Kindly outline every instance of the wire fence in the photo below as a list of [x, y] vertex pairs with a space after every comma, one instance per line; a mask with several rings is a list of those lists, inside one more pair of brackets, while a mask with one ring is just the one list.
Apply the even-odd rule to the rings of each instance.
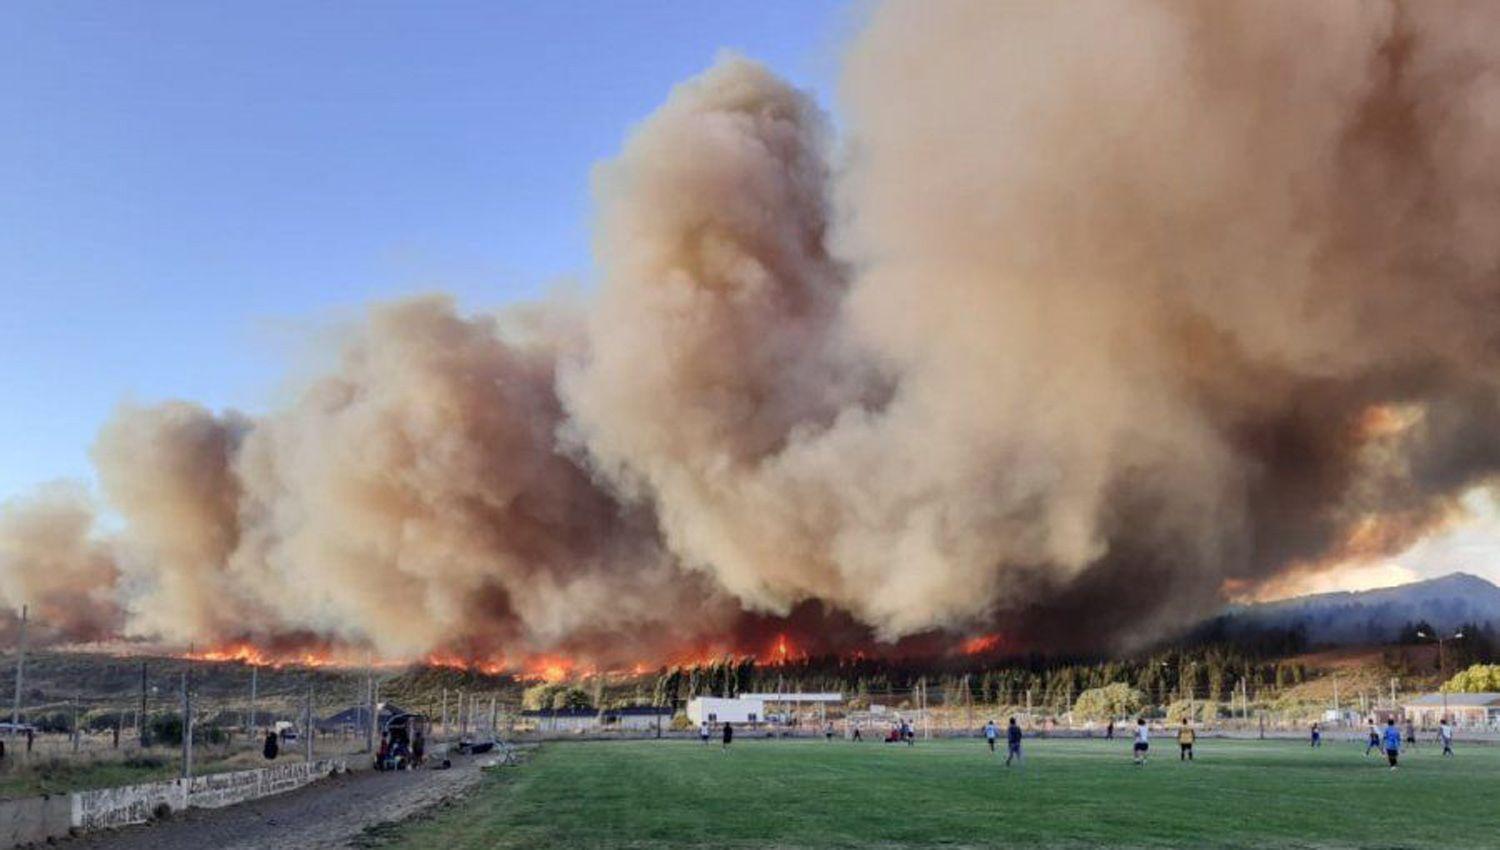
[[[589, 705], [525, 707], [520, 683], [501, 677], [468, 677], [461, 686], [435, 685], [407, 671], [276, 667], [163, 659], [72, 662], [59, 652], [41, 661], [10, 707], [0, 702], [0, 775], [75, 765], [145, 764], [167, 775], [191, 775], [264, 763], [267, 737], [275, 741], [277, 759], [370, 758], [379, 746], [381, 723], [397, 712], [425, 714], [433, 746], [466, 740], [601, 737], [691, 737], [699, 731], [688, 710], [694, 697], [735, 695], [679, 691], [664, 695], [638, 683], [629, 688], [594, 685]], [[1104, 735], [1142, 716], [1157, 728], [1189, 722], [1204, 732], [1262, 735], [1305, 734], [1313, 722], [1329, 732], [1361, 733], [1370, 720], [1403, 719], [1414, 690], [1393, 679], [1383, 687], [1334, 688], [1327, 698], [1298, 698], [1296, 688], [1252, 687], [1244, 682], [1218, 689], [1180, 687], [1148, 693], [1130, 688], [1124, 703], [1084, 708], [1084, 689], [1064, 687], [980, 691], [961, 680], [940, 685], [920, 681], [909, 687], [859, 688], [841, 693], [838, 702], [806, 703], [790, 697], [765, 700], [746, 730], [758, 735], [886, 738], [892, 727], [907, 723], [921, 738], [977, 736], [990, 720], [1004, 726], [1012, 716], [1031, 734]], [[1454, 717], [1461, 728], [1487, 726], [1464, 715]], [[15, 654], [0, 658], [0, 671], [15, 667]], [[1432, 714], [1416, 719], [1423, 729], [1436, 723]], [[655, 709], [632, 713], [626, 707]]]

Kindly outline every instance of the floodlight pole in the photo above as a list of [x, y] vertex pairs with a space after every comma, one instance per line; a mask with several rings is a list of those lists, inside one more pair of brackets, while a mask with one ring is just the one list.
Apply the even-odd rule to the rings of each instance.
[[376, 723], [376, 699], [371, 658], [367, 654], [366, 677], [366, 704], [368, 713], [365, 731], [366, 742], [366, 752], [375, 752], [374, 742]]
[[147, 733], [145, 727], [147, 720], [147, 686], [148, 678], [146, 662], [141, 662], [140, 689], [140, 703], [137, 718], [137, 731], [140, 747], [145, 748], [148, 743]]
[[[1441, 636], [1433, 636], [1438, 645], [1439, 657], [1439, 671], [1440, 677], [1445, 676], [1444, 651], [1445, 638]], [[1447, 720], [1448, 714], [1446, 680], [1440, 687], [1443, 710], [1443, 719]], [[1456, 631], [1450, 639], [1462, 639], [1465, 634], [1461, 631]], [[1418, 631], [1418, 637], [1428, 637], [1425, 632]]]
[[313, 706], [314, 684], [310, 679], [307, 688], [304, 713], [305, 723], [303, 732], [305, 752], [305, 761], [310, 764], [314, 759], [313, 727], [314, 723]]
[[19, 626], [18, 637], [18, 652], [15, 671], [15, 684], [13, 708], [10, 733], [13, 737], [19, 728], [22, 697], [25, 653], [26, 649], [26, 629], [29, 609], [27, 605], [23, 605]]
[[191, 694], [189, 673], [191, 661], [189, 661], [180, 674], [180, 683], [182, 710], [181, 734], [182, 732], [181, 775], [183, 779], [192, 779], [192, 745], [193, 731]]

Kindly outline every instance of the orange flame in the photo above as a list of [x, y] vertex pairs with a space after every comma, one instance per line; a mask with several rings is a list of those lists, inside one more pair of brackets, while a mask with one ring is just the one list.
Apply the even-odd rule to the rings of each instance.
[[487, 675], [499, 675], [505, 673], [509, 669], [503, 655], [488, 659], [476, 658], [468, 658], [452, 653], [438, 651], [428, 654], [423, 660], [425, 665], [456, 670], [477, 672]]
[[963, 641], [958, 648], [963, 655], [979, 655], [993, 652], [1001, 647], [1003, 639], [1001, 635], [992, 633], [973, 636]]
[[800, 657], [805, 657], [797, 651], [794, 645], [789, 642], [785, 634], [779, 634], [775, 643], [766, 654], [756, 658], [759, 663], [777, 665], [784, 665]]
[[550, 683], [560, 682], [580, 675], [593, 675], [596, 671], [592, 668], [581, 666], [577, 660], [567, 656], [551, 654], [530, 656], [523, 666], [523, 678], [538, 680]]
[[239, 641], [205, 650], [186, 653], [184, 657], [194, 660], [217, 662], [239, 662], [254, 666], [282, 667], [287, 666], [320, 667], [334, 664], [336, 660], [328, 650], [303, 650], [288, 654], [275, 654], [247, 642]]

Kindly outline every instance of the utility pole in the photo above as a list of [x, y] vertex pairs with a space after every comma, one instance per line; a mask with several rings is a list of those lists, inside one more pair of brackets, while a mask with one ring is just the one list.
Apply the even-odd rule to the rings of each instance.
[[930, 721], [928, 716], [927, 691], [927, 686], [925, 676], [920, 681], [920, 706], [922, 717], [924, 740], [930, 739]]
[[20, 723], [26, 644], [26, 629], [28, 618], [28, 605], [23, 605], [19, 626], [18, 637], [18, 652], [15, 671], [15, 685], [11, 734], [15, 734]]
[[1397, 698], [1396, 694], [1397, 684], [1397, 679], [1393, 677], [1390, 681], [1390, 694], [1391, 708], [1393, 716], [1397, 709]]
[[1337, 674], [1333, 674], [1333, 697], [1335, 716], [1341, 719], [1334, 721], [1341, 724], [1342, 715], [1340, 711], [1340, 704], [1338, 684]]
[[182, 712], [182, 734], [181, 775], [183, 779], [190, 779], [192, 775], [192, 743], [193, 731], [191, 697], [189, 677], [189, 668], [185, 666], [180, 675], [180, 681]]
[[78, 701], [76, 697], [72, 700], [72, 751], [75, 753], [79, 752], [81, 732], [79, 726], [79, 718]]
[[969, 674], [965, 674], [963, 678], [966, 712], [966, 727], [969, 731], [973, 729], [973, 709], [972, 694]]
[[257, 725], [258, 671], [258, 667], [252, 664], [251, 669], [250, 709], [248, 726], [248, 730], [253, 738]]
[[304, 729], [303, 733], [305, 752], [305, 760], [310, 764], [313, 760], [314, 752], [313, 729], [313, 698], [314, 688], [313, 683], [309, 681], [306, 692], [304, 714]]
[[145, 724], [147, 720], [147, 664], [143, 661], [141, 665], [140, 688], [140, 696], [137, 731], [140, 745], [143, 749], [149, 744]]
[[366, 752], [375, 752], [376, 703], [373, 671], [368, 654], [366, 669], [367, 676], [366, 685], [366, 699], [368, 716], [366, 726]]
[[495, 694], [492, 693], [490, 699], [490, 716], [489, 727], [492, 738], [497, 736], [497, 722], [498, 718], [497, 709], [497, 702]]
[[449, 733], [448, 712], [447, 690], [445, 686], [442, 690], [441, 707], [441, 721], [442, 733], [445, 737]]

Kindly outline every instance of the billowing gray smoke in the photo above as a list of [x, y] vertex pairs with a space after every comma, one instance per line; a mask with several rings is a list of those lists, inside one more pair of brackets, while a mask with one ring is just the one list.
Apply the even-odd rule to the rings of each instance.
[[[849, 50], [841, 93], [843, 142], [811, 100], [754, 63], [730, 57], [678, 89], [597, 174], [599, 290], [588, 300], [465, 317], [439, 297], [376, 307], [342, 345], [340, 363], [284, 408], [253, 419], [181, 403], [121, 410], [95, 447], [103, 493], [125, 524], [117, 535], [91, 527], [79, 493], [7, 504], [0, 530], [0, 591], [9, 603], [33, 602], [74, 637], [126, 630], [198, 641], [304, 635], [406, 655], [438, 650], [521, 656], [555, 650], [610, 663], [737, 641], [812, 603], [882, 640], [939, 630], [1001, 629], [1032, 645], [1100, 649], [1156, 636], [1241, 590], [1293, 572], [1396, 551], [1452, 517], [1459, 492], [1490, 483], [1500, 463], [1500, 169], [1499, 9], [1492, 4], [1186, 3], [1087, 4], [958, 2], [882, 5]], [[74, 581], [105, 602], [62, 615], [47, 601]]]

